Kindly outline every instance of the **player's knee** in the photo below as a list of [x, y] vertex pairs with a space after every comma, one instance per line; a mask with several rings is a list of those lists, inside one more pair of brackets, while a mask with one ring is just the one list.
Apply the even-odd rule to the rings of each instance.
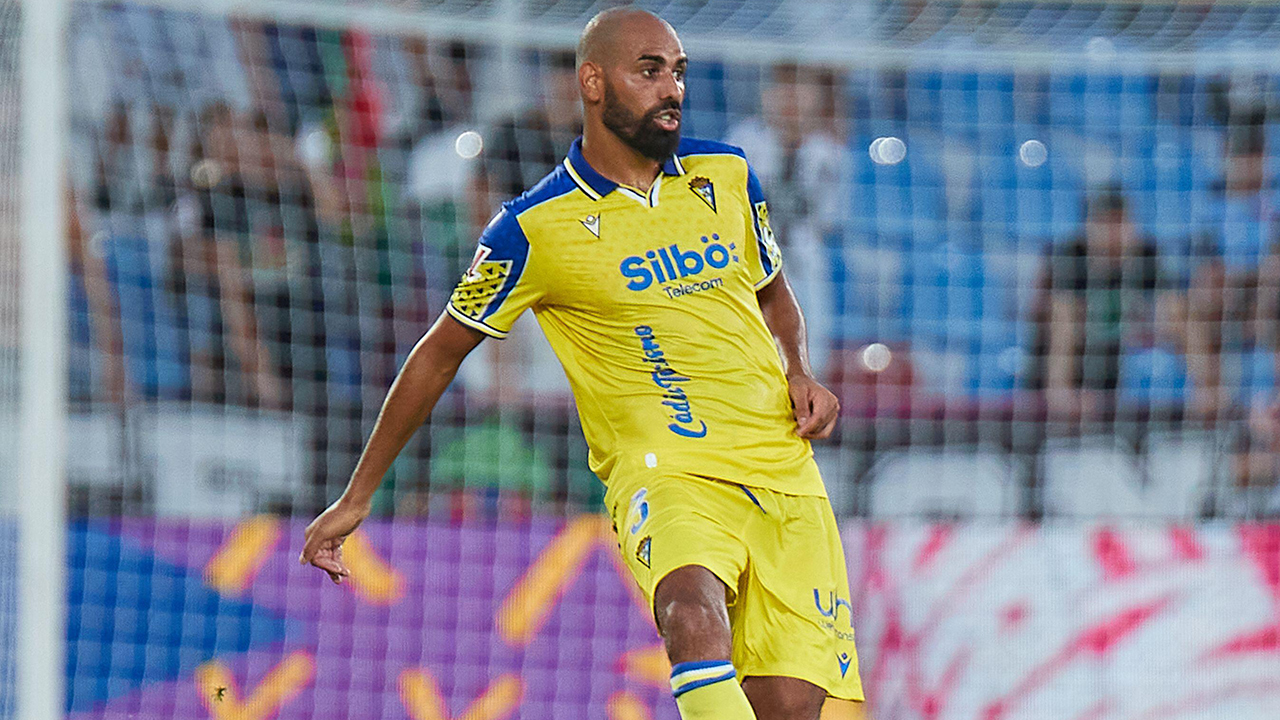
[[674, 598], [657, 608], [657, 620], [672, 663], [714, 659], [727, 659], [732, 651], [731, 635], [726, 613], [722, 603], [719, 607], [700, 598]]
[[729, 658], [732, 648], [731, 635], [726, 612], [722, 603], [717, 607], [703, 598], [689, 597], [670, 598], [656, 609], [656, 619], [672, 663]]
[[665, 642], [669, 658], [673, 663], [706, 660], [722, 660], [730, 658], [732, 642], [725, 597], [726, 587], [710, 570], [697, 566], [686, 566], [673, 571], [660, 582], [655, 593], [654, 611], [659, 630]]

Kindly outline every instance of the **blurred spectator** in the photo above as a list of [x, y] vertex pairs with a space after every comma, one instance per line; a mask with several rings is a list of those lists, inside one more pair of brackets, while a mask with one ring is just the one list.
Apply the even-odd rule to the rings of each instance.
[[1221, 510], [1231, 516], [1259, 517], [1280, 515], [1280, 400], [1255, 403], [1244, 423], [1240, 426], [1233, 450], [1230, 471], [1235, 484], [1228, 488]]
[[[251, 279], [251, 294], [260, 337], [267, 347], [272, 367], [278, 370], [286, 396], [279, 401], [282, 407], [310, 408], [314, 388], [325, 380], [322, 326], [319, 322], [320, 291], [312, 281], [319, 276], [318, 240], [319, 236], [315, 205], [307, 178], [297, 158], [292, 137], [282, 131], [283, 120], [260, 112], [250, 116], [241, 145], [247, 152], [241, 165], [246, 184], [249, 219], [248, 232], [238, 236], [237, 254], [242, 270]], [[299, 390], [305, 391], [307, 397], [298, 397]]]
[[1208, 215], [1201, 222], [1207, 231], [1198, 252], [1200, 263], [1192, 272], [1187, 302], [1185, 339], [1189, 373], [1195, 385], [1190, 403], [1193, 413], [1206, 418], [1216, 418], [1229, 408], [1235, 398], [1222, 379], [1222, 358], [1224, 347], [1263, 346], [1277, 349], [1277, 329], [1280, 322], [1280, 258], [1276, 254], [1276, 243], [1280, 236], [1280, 211], [1275, 190], [1265, 176], [1265, 128], [1260, 115], [1247, 122], [1230, 127], [1226, 139], [1223, 181], [1208, 204]]
[[761, 92], [761, 113], [730, 129], [725, 141], [742, 147], [761, 181], [770, 205], [770, 218], [783, 249], [787, 273], [806, 318], [811, 363], [815, 372], [825, 376], [831, 343], [831, 329], [836, 307], [828, 246], [841, 241], [840, 231], [847, 223], [853, 161], [847, 148], [840, 90], [843, 80], [834, 70], [785, 64], [775, 66]]
[[[284, 390], [261, 334], [254, 310], [254, 280], [242, 260], [247, 248], [251, 256], [250, 188], [245, 171], [261, 176], [261, 170], [253, 167], [252, 146], [240, 147], [246, 139], [234, 112], [225, 105], [212, 105], [201, 114], [190, 172], [190, 185], [179, 209], [182, 230], [176, 246], [170, 285], [177, 295], [182, 325], [187, 328], [194, 399], [204, 401], [238, 400], [254, 406], [279, 407], [285, 401]], [[258, 260], [265, 264], [281, 262], [280, 249], [268, 241]], [[227, 361], [233, 359], [239, 368], [235, 383]]]
[[175, 132], [175, 119], [173, 109], [165, 106], [154, 107], [151, 118], [152, 122], [149, 135], [150, 153], [150, 166], [146, 183], [146, 205], [151, 209], [167, 213], [176, 199], [177, 185], [174, 174], [172, 145]]
[[103, 254], [103, 245], [107, 240], [105, 233], [95, 233], [85, 225], [85, 214], [80, 197], [72, 186], [68, 185], [66, 192], [68, 264], [71, 278], [82, 283], [89, 315], [89, 332], [100, 361], [100, 379], [97, 383], [90, 377], [90, 399], [124, 405], [127, 396], [128, 387], [124, 363], [122, 335], [118, 310]]
[[541, 91], [533, 108], [498, 122], [484, 137], [483, 160], [477, 196], [489, 198], [487, 205], [478, 209], [476, 228], [482, 227], [503, 202], [518, 195], [535, 184], [564, 158], [572, 141], [581, 133], [582, 125], [575, 54], [570, 51], [555, 51], [543, 57], [541, 65]]
[[90, 334], [102, 363], [100, 387], [92, 383], [89, 391], [91, 397], [99, 396], [112, 402], [124, 402], [127, 385], [127, 373], [124, 358], [121, 318], [109, 267], [109, 256], [116, 239], [141, 236], [146, 197], [140, 153], [134, 138], [134, 113], [126, 103], [116, 103], [105, 119], [101, 133], [95, 139], [91, 188], [86, 192], [68, 191], [68, 248], [71, 273], [82, 283], [90, 315]]
[[408, 110], [392, 133], [394, 143], [400, 144], [407, 151], [426, 137], [440, 132], [450, 126], [470, 121], [473, 117], [473, 89], [470, 68], [473, 52], [462, 42], [449, 42], [438, 54], [424, 36], [407, 36], [402, 41], [402, 48], [409, 67], [412, 97], [408, 101]]
[[410, 113], [395, 133], [409, 153], [407, 176], [402, 191], [408, 217], [413, 223], [409, 232], [423, 241], [426, 260], [421, 263], [431, 275], [426, 282], [428, 289], [437, 288], [441, 294], [431, 298], [433, 307], [442, 305], [458, 276], [469, 261], [474, 248], [473, 216], [488, 209], [488, 198], [478, 201], [472, 196], [478, 162], [475, 157], [482, 143], [472, 112], [472, 83], [470, 69], [475, 53], [460, 42], [448, 43], [439, 54], [423, 38], [408, 38], [403, 42], [410, 61], [417, 98]]
[[119, 102], [112, 109], [105, 121], [103, 132], [97, 143], [92, 194], [92, 203], [101, 221], [141, 215], [146, 201], [142, 177], [142, 161], [140, 150], [134, 139], [133, 114], [129, 105]]
[[1155, 245], [1139, 237], [1128, 213], [1126, 200], [1117, 189], [1105, 189], [1089, 198], [1083, 235], [1052, 247], [1046, 258], [1033, 311], [1034, 342], [1030, 385], [1043, 391], [1050, 418], [1098, 420], [1114, 416], [1122, 350], [1128, 344], [1149, 341], [1156, 326], [1157, 292], [1162, 286], [1161, 271]]
[[[497, 122], [485, 135], [480, 170], [475, 179], [472, 235], [467, 244], [474, 251], [474, 237], [502, 203], [532, 187], [564, 159], [572, 142], [582, 132], [582, 124], [575, 56], [572, 51], [555, 51], [541, 57], [541, 90], [533, 108]], [[463, 382], [471, 389], [481, 389], [500, 404], [549, 401], [556, 406], [568, 402], [569, 390], [563, 371], [545, 339], [527, 316], [516, 323], [510, 336], [501, 343], [486, 343], [481, 352], [488, 362], [484, 366], [474, 363], [464, 364], [462, 374]], [[454, 280], [460, 275], [470, 257], [470, 251], [453, 275]]]

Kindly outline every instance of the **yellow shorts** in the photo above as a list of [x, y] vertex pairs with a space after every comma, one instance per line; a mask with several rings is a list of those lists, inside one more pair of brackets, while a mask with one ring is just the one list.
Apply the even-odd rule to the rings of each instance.
[[846, 565], [834, 515], [826, 497], [791, 495], [688, 475], [663, 477], [629, 485], [613, 482], [605, 500], [618, 536], [622, 557], [652, 606], [655, 588], [668, 573], [685, 565], [705, 566], [726, 584], [733, 641], [733, 662], [739, 676], [783, 676], [799, 678], [824, 688], [832, 698], [863, 700], [854, 641]]

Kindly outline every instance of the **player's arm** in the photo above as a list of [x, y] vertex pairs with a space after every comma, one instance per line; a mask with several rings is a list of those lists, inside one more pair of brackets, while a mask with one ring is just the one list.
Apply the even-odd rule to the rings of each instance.
[[750, 209], [744, 219], [749, 233], [757, 240], [747, 252], [747, 262], [765, 322], [774, 338], [785, 367], [797, 426], [797, 434], [806, 439], [821, 439], [831, 435], [839, 410], [839, 403], [834, 395], [813, 378], [807, 355], [807, 340], [803, 315], [782, 269], [782, 255], [769, 222], [767, 203], [759, 180], [748, 164], [746, 188]]
[[833, 430], [839, 411], [838, 399], [812, 376], [807, 353], [807, 340], [803, 315], [784, 273], [779, 269], [776, 276], [756, 292], [764, 319], [774, 338], [785, 367], [799, 436], [809, 439], [827, 438]]
[[324, 569], [336, 583], [349, 574], [341, 559], [341, 544], [370, 513], [371, 499], [391, 463], [415, 431], [423, 424], [464, 359], [486, 335], [504, 338], [519, 315], [540, 300], [542, 284], [529, 269], [534, 264], [527, 239], [514, 213], [503, 207], [482, 233], [473, 262], [460, 280], [443, 314], [411, 351], [387, 395], [373, 431], [343, 495], [308, 526], [300, 561]]
[[413, 348], [388, 392], [371, 435], [343, 494], [307, 527], [300, 562], [312, 564], [326, 571], [336, 584], [349, 574], [341, 559], [341, 544], [369, 514], [373, 495], [391, 464], [412, 435], [425, 421], [466, 357], [485, 336], [482, 332], [465, 326], [447, 314], [443, 314]]

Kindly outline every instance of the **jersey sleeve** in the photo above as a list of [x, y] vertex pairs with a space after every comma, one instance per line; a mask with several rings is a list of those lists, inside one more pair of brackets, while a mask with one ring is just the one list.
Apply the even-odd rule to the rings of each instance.
[[541, 291], [530, 270], [530, 248], [526, 235], [511, 210], [505, 207], [490, 222], [480, 237], [475, 255], [469, 267], [457, 284], [446, 307], [448, 313], [460, 323], [496, 338], [505, 338], [517, 318], [540, 299]]
[[746, 219], [749, 230], [749, 235], [755, 238], [753, 249], [746, 254], [748, 267], [754, 287], [758, 290], [769, 284], [781, 270], [782, 262], [781, 252], [770, 224], [768, 207], [762, 187], [753, 169], [748, 164], [747, 175], [747, 192], [750, 208]]

